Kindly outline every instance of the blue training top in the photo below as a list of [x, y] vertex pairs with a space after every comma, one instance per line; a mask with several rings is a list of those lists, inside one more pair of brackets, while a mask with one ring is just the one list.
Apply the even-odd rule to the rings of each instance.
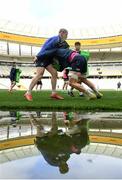
[[64, 60], [68, 60], [69, 56], [72, 54], [73, 50], [69, 49], [65, 49], [61, 48], [63, 49], [57, 49], [55, 57], [56, 56], [58, 59], [62, 60], [60, 59]]
[[16, 68], [14, 67], [12, 67], [10, 73], [10, 78], [14, 76], [16, 76]]
[[59, 36], [55, 36], [50, 38], [45, 42], [40, 51], [37, 55], [37, 57], [41, 58], [42, 57], [43, 58], [49, 56], [47, 57], [54, 56], [55, 52], [56, 52], [57, 48], [69, 48], [69, 46], [66, 41], [63, 41], [62, 43], [60, 36], [58, 35]]

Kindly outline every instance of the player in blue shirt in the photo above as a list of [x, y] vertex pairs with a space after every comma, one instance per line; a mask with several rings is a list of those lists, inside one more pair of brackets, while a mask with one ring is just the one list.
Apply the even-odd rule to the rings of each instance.
[[57, 94], [56, 91], [57, 74], [57, 70], [53, 67], [52, 62], [54, 60], [52, 60], [57, 49], [60, 48], [69, 48], [69, 46], [65, 40], [66, 40], [68, 35], [68, 31], [65, 29], [60, 29], [59, 32], [58, 36], [55, 36], [50, 38], [45, 42], [40, 51], [34, 59], [35, 65], [36, 63], [37, 70], [36, 75], [32, 80], [29, 87], [28, 91], [26, 92], [24, 96], [28, 101], [32, 101], [32, 96], [31, 92], [34, 87], [37, 83], [39, 79], [41, 79], [44, 73], [45, 69], [51, 74], [52, 91], [51, 98], [56, 99], [64, 99], [64, 98]]

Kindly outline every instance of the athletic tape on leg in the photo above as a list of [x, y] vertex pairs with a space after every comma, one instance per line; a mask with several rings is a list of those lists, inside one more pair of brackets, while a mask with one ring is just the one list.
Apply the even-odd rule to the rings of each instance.
[[76, 80], [78, 80], [78, 76], [76, 74], [72, 74], [71, 77], [72, 78]]

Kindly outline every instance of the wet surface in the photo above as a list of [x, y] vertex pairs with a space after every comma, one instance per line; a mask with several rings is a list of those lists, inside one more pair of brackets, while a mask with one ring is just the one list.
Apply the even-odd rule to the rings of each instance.
[[110, 112], [96, 112], [92, 113], [74, 112], [44, 112], [36, 111], [38, 112], [8, 111], [0, 111], [0, 178], [3, 179], [7, 178], [10, 179], [47, 179], [95, 179], [121, 179], [122, 177], [122, 113], [118, 112], [114, 113]]

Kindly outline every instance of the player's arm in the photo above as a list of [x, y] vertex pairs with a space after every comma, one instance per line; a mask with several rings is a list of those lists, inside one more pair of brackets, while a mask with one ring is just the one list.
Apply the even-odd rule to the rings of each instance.
[[35, 64], [37, 60], [37, 56], [36, 55], [33, 59], [33, 61]]
[[61, 48], [65, 49], [70, 48], [69, 44], [65, 41], [61, 42], [58, 43], [58, 47]]

